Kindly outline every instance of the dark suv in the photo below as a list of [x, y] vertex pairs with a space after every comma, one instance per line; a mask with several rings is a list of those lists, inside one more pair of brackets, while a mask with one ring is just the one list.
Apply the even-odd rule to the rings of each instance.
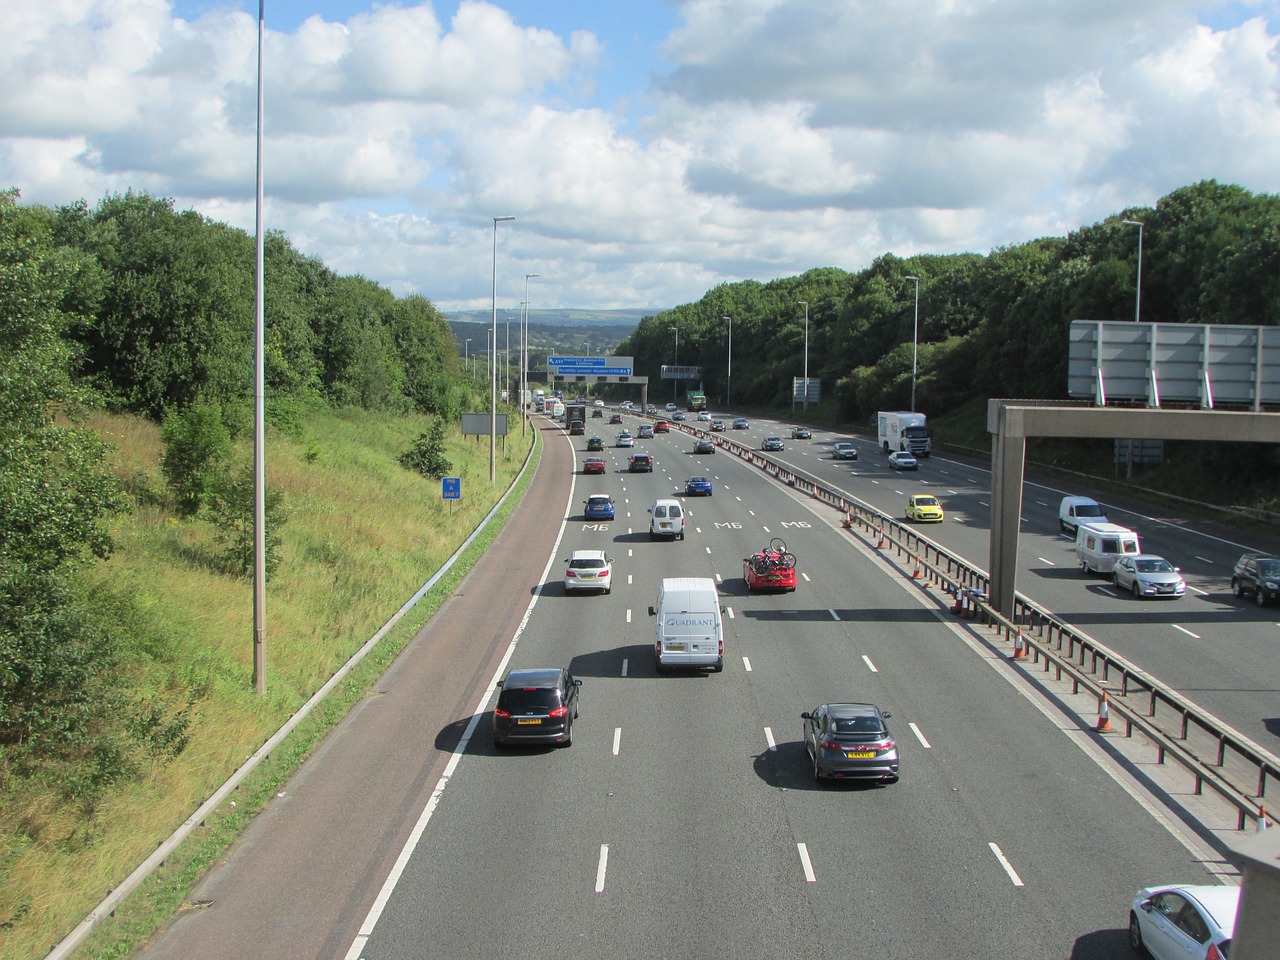
[[635, 454], [630, 458], [629, 465], [629, 472], [653, 472], [653, 459], [651, 455], [647, 454]]
[[1233, 571], [1231, 585], [1233, 594], [1239, 598], [1252, 595], [1259, 607], [1280, 601], [1280, 558], [1246, 552], [1237, 562]]
[[572, 724], [578, 713], [578, 697], [581, 681], [576, 679], [564, 668], [511, 670], [501, 684], [501, 689], [493, 714], [493, 740], [496, 748], [512, 743], [557, 744], [567, 747], [572, 744]]

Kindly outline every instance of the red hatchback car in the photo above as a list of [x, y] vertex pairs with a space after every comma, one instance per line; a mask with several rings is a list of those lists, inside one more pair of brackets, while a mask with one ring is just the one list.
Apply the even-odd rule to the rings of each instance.
[[743, 559], [743, 576], [749, 593], [759, 590], [792, 591], [796, 590], [796, 557], [787, 551], [785, 543], [779, 538], [773, 538], [768, 547]]
[[656, 420], [653, 426], [654, 433], [669, 433], [670, 429], [670, 423], [666, 420]]
[[591, 457], [585, 460], [583, 466], [583, 474], [602, 474], [606, 473], [606, 462], [603, 458]]

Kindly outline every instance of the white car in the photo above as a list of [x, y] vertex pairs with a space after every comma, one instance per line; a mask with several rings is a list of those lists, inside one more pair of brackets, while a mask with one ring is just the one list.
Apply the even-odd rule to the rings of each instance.
[[711, 414], [707, 411], [703, 410], [698, 413], [697, 420], [704, 422], [710, 422], [712, 418]]
[[1146, 887], [1138, 891], [1129, 914], [1129, 941], [1136, 954], [1146, 952], [1155, 960], [1183, 960], [1187, 958], [1226, 958], [1229, 953], [1241, 891], [1241, 887], [1222, 885], [1171, 885]]
[[576, 550], [566, 562], [567, 566], [564, 577], [564, 587], [566, 594], [582, 590], [597, 590], [609, 595], [611, 591], [612, 560], [601, 550]]
[[1116, 588], [1130, 591], [1135, 598], [1150, 597], [1178, 598], [1184, 596], [1186, 585], [1179, 568], [1175, 567], [1164, 558], [1156, 555], [1139, 554], [1122, 556], [1116, 559], [1113, 569], [1113, 582]]
[[895, 470], [914, 470], [918, 469], [918, 462], [914, 456], [910, 453], [905, 451], [899, 451], [889, 455], [888, 460], [889, 466]]
[[634, 447], [634, 438], [628, 433], [622, 433], [617, 436], [615, 443], [615, 447], [619, 448]]
[[673, 402], [668, 402], [665, 407], [667, 412], [672, 412], [678, 409], [678, 405]]
[[592, 404], [596, 407], [604, 407], [606, 402], [602, 399], [596, 398]]

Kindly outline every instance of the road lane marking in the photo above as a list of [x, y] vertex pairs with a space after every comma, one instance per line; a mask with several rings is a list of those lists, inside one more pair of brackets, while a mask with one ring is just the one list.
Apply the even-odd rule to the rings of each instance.
[[632, 586], [633, 582], [633, 576], [632, 574], [628, 574], [627, 579], [627, 584]]
[[1201, 636], [1177, 624], [1172, 624], [1173, 627], [1178, 630], [1197, 640], [1202, 639]]
[[765, 533], [771, 533], [771, 532], [767, 526], [762, 526], [762, 528]]
[[729, 619], [735, 619], [734, 613], [732, 607], [727, 607], [726, 610]]
[[1187, 583], [1188, 590], [1189, 589], [1204, 597], [1211, 596], [1210, 592], [1194, 586]]
[[604, 889], [608, 857], [608, 844], [602, 844], [600, 850], [600, 854], [596, 877], [595, 892], [601, 893]]
[[745, 656], [742, 657], [745, 672], [752, 672], [752, 667], [749, 658]]
[[985, 507], [989, 507], [990, 505], [988, 502], [979, 500], [980, 505], [981, 505]]
[[706, 547], [705, 548], [705, 552], [709, 555], [711, 554], [711, 550], [709, 546], [708, 546]]
[[876, 673], [878, 672], [878, 670], [872, 661], [867, 655], [863, 655], [862, 658], [867, 666], [871, 672]]
[[1099, 591], [1110, 596], [1114, 598], [1118, 598], [1118, 594], [1108, 587], [1100, 587]]
[[626, 623], [630, 624], [632, 621], [632, 611], [629, 607], [626, 612]]
[[716, 572], [715, 577], [717, 583], [723, 583], [723, 579], [721, 574], [717, 573]]
[[772, 751], [776, 751], [776, 743], [771, 728], [767, 726], [764, 729], [766, 741], [768, 746], [768, 750]]
[[810, 578], [807, 574], [802, 572], [801, 577], [807, 582], [812, 582]]
[[908, 725], [924, 748], [931, 749], [931, 745], [921, 732], [914, 722], [909, 722]]
[[628, 658], [623, 658], [622, 662], [621, 673], [621, 677], [627, 677], [628, 674], [629, 662]]
[[816, 876], [813, 870], [805, 842], [797, 843], [797, 848], [801, 861], [806, 881], [811, 883], [816, 882]]
[[1016, 887], [1023, 887], [1024, 883], [1014, 869], [997, 844], [990, 842], [989, 847], [997, 858]]
[[618, 756], [620, 749], [621, 727], [617, 727], [614, 731], [613, 739], [612, 752], [613, 756]]
[[1195, 559], [1199, 560], [1207, 564], [1213, 565], [1213, 562], [1211, 559], [1197, 555], [1193, 555]]
[[829, 608], [829, 613], [833, 620], [838, 622], [840, 619], [838, 613], [833, 609]]
[[1057, 566], [1053, 562], [1047, 559], [1042, 557], [1036, 558], [1041, 562], [1049, 566]]

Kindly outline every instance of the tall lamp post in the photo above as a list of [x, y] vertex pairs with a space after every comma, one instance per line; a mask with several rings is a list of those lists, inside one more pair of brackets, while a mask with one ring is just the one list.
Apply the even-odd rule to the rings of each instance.
[[525, 399], [527, 392], [527, 370], [529, 307], [529, 280], [540, 276], [536, 274], [525, 274], [524, 323], [522, 327], [521, 368], [521, 396], [522, 418], [522, 438], [524, 435], [528, 419]]
[[492, 348], [490, 352], [491, 418], [490, 429], [490, 484], [496, 483], [496, 424], [497, 402], [497, 360], [496, 273], [496, 251], [498, 223], [516, 220], [514, 216], [493, 217], [492, 296]]
[[907, 276], [903, 279], [915, 282], [915, 301], [913, 331], [913, 355], [911, 389], [911, 402], [910, 406], [911, 412], [915, 412], [916, 408], [915, 399], [918, 362], [919, 296], [920, 278], [913, 276]]
[[803, 408], [807, 416], [808, 382], [809, 378], [808, 371], [809, 341], [809, 305], [807, 301], [798, 301], [797, 304], [802, 304], [805, 308], [804, 362], [804, 395]]
[[1138, 226], [1138, 246], [1135, 300], [1135, 323], [1140, 322], [1140, 309], [1143, 243], [1143, 222], [1128, 220], [1123, 220], [1122, 224]]
[[473, 338], [466, 338], [464, 341], [464, 370], [467, 370], [469, 374], [469, 344]]
[[673, 362], [673, 401], [674, 403], [678, 395], [678, 381], [674, 375], [678, 372], [674, 369], [678, 364], [678, 350], [679, 332], [678, 327], [673, 326], [668, 328], [675, 334], [675, 344]]
[[730, 406], [731, 379], [732, 359], [732, 328], [733, 322], [731, 316], [724, 316], [721, 318], [728, 322], [727, 366], [725, 406]]

